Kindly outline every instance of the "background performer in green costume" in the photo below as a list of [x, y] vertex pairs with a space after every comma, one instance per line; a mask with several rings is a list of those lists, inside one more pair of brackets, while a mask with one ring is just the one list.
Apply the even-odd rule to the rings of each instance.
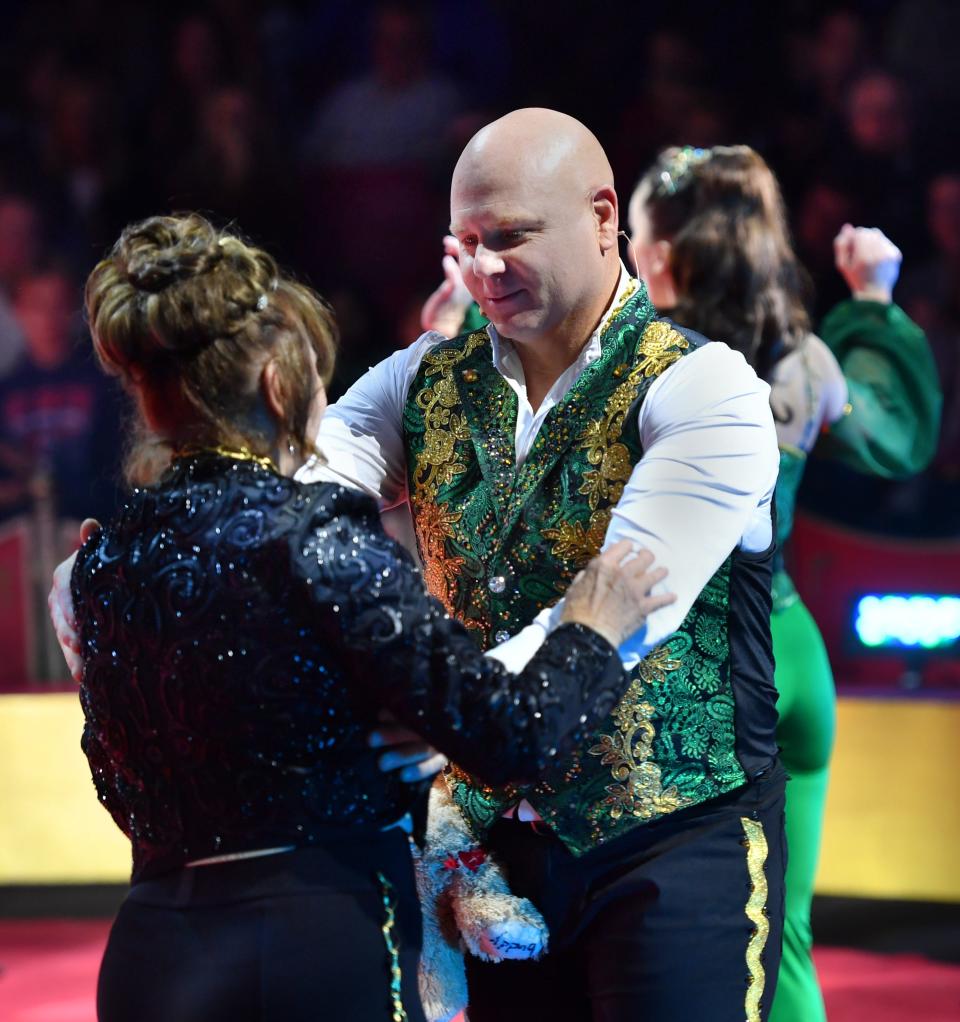
[[[629, 219], [633, 257], [658, 310], [682, 324], [742, 351], [760, 375], [771, 383], [771, 398], [782, 456], [776, 493], [780, 550], [791, 532], [796, 494], [808, 454], [814, 445], [860, 470], [891, 478], [918, 472], [928, 463], [935, 449], [940, 405], [936, 371], [923, 333], [891, 300], [902, 256], [880, 231], [845, 226], [835, 241], [837, 267], [851, 288], [852, 298], [837, 305], [821, 324], [821, 336], [812, 335], [802, 301], [802, 274], [788, 238], [778, 182], [760, 155], [747, 146], [666, 150], [640, 181], [630, 202]], [[810, 911], [821, 833], [835, 720], [833, 677], [821, 635], [780, 561], [774, 577], [773, 634], [780, 720], [777, 733], [783, 762], [792, 778], [787, 787], [788, 860], [783, 958], [771, 1018], [775, 1022], [815, 1022], [826, 1017], [811, 954]]]

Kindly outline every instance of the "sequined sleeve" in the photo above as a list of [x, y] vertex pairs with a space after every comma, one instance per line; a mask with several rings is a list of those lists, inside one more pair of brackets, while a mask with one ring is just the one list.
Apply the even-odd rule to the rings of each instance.
[[594, 726], [608, 716], [627, 688], [627, 679], [614, 648], [593, 630], [573, 623], [556, 630], [520, 674], [512, 674], [499, 662], [483, 655], [465, 628], [447, 615], [440, 603], [427, 595], [420, 575], [403, 549], [383, 533], [374, 514], [361, 516], [343, 514], [330, 518], [306, 516], [291, 549], [294, 574], [302, 584], [315, 627], [345, 649], [344, 666], [362, 698], [374, 699], [463, 767], [491, 784], [535, 779], [552, 760], [570, 750]]

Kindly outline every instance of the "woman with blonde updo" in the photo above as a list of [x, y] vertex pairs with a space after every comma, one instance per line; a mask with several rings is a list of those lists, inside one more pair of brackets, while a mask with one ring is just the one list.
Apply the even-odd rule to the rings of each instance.
[[792, 530], [796, 495], [809, 451], [815, 446], [861, 471], [890, 478], [920, 471], [934, 454], [939, 418], [940, 398], [935, 367], [923, 333], [891, 300], [901, 258], [898, 250], [880, 231], [845, 226], [836, 240], [836, 263], [853, 296], [832, 310], [821, 325], [822, 338], [812, 334], [804, 303], [804, 274], [793, 251], [778, 182], [761, 155], [746, 145], [665, 150], [638, 183], [629, 205], [630, 252], [659, 312], [738, 350], [769, 384], [782, 457], [776, 495], [780, 568], [774, 573], [772, 633], [776, 667], [781, 758], [791, 777], [786, 794], [788, 853], [783, 954], [770, 1022], [818, 1022], [826, 1017], [811, 954], [810, 913], [835, 725], [833, 677], [821, 635], [783, 567], [782, 549]]
[[295, 1022], [322, 1017], [364, 1020], [423, 1019], [415, 985], [421, 925], [404, 818], [421, 833], [429, 782], [411, 786], [382, 773], [365, 739], [384, 710], [491, 783], [532, 777], [610, 712], [628, 686], [615, 646], [668, 598], [647, 595], [662, 574], [644, 554], [622, 566], [623, 543], [594, 561], [567, 593], [565, 622], [519, 675], [480, 653], [466, 630], [429, 597], [407, 554], [383, 533], [374, 501], [333, 483], [301, 484], [292, 476], [311, 452], [334, 359], [336, 328], [329, 309], [314, 292], [282, 273], [269, 255], [194, 215], [152, 218], [128, 227], [86, 283], [86, 306], [98, 359], [132, 393], [139, 411], [139, 434], [127, 463], [135, 487], [117, 517], [85, 541], [73, 567], [72, 594], [83, 664], [84, 749], [100, 799], [132, 843], [132, 886], [112, 929], [100, 973], [97, 1016], [104, 1022]]

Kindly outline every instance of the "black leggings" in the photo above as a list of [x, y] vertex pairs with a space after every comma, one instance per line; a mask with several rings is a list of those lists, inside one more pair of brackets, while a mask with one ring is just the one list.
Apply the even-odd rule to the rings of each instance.
[[[399, 966], [399, 993], [408, 1022], [424, 1022], [417, 990], [417, 969], [421, 940], [421, 923], [406, 835], [391, 830], [361, 844], [355, 840], [336, 847], [308, 849], [222, 864], [188, 868], [133, 886], [114, 923], [101, 968], [97, 998], [98, 1020], [107, 1022], [313, 1022], [324, 1018], [384, 1022], [393, 1019], [396, 1007], [390, 985]], [[378, 872], [388, 879], [395, 916], [390, 934], [398, 949], [392, 957], [383, 931], [387, 913]]]

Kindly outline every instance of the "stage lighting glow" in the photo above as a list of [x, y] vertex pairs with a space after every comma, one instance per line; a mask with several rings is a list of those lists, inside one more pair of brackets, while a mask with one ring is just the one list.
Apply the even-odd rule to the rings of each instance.
[[855, 629], [861, 642], [871, 648], [899, 647], [923, 649], [938, 649], [953, 645], [960, 637], [960, 596], [887, 594], [863, 596], [857, 603], [854, 620]]

